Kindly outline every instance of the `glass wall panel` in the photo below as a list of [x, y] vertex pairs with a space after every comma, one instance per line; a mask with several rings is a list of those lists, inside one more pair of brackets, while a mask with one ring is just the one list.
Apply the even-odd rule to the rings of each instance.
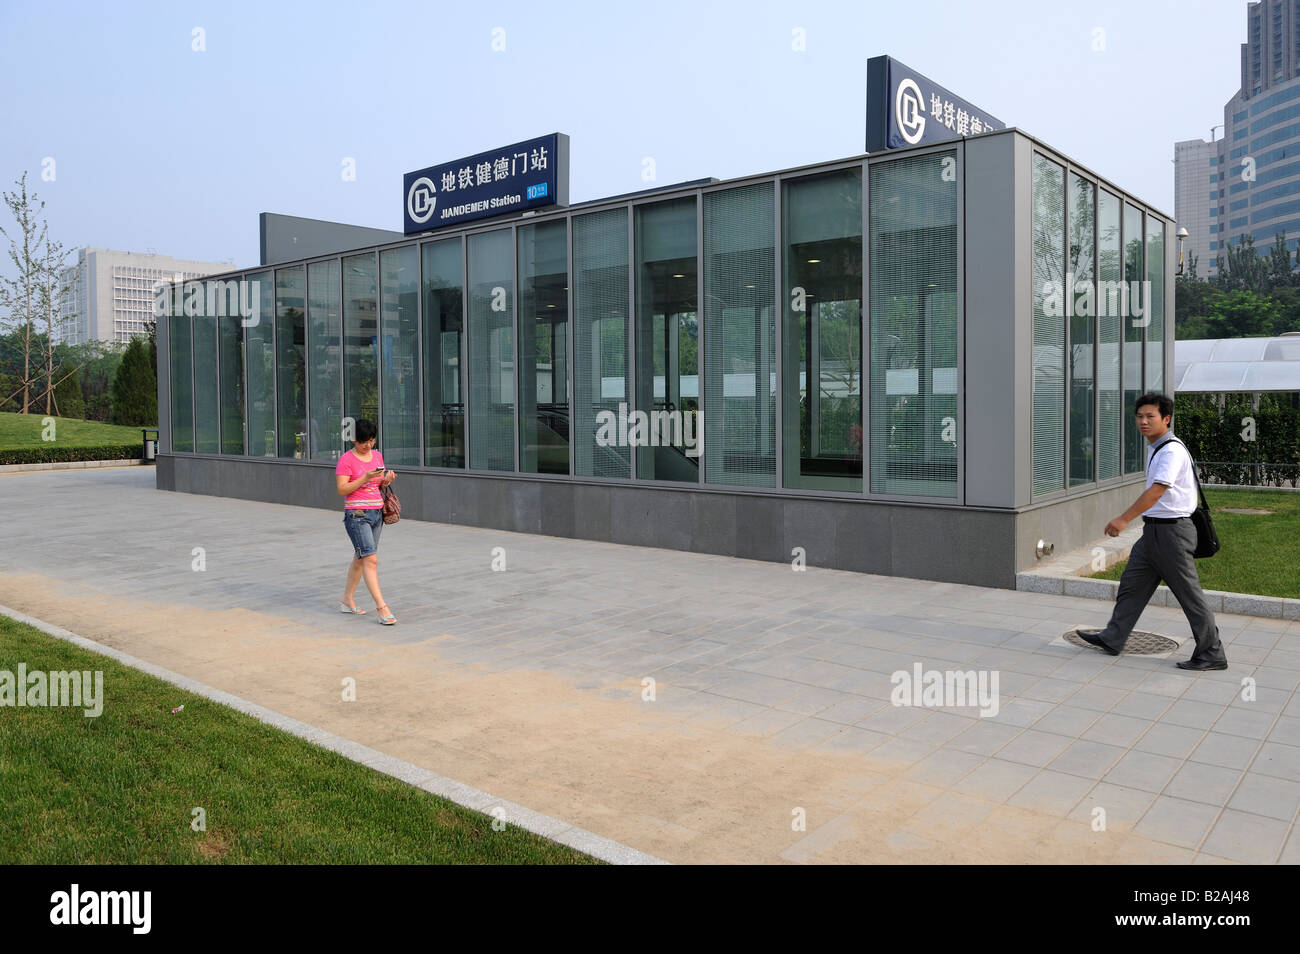
[[1036, 153], [1033, 160], [1033, 375], [1032, 399], [1033, 494], [1064, 489], [1065, 435], [1065, 262], [1064, 258], [1065, 206], [1065, 176], [1063, 167]]
[[462, 392], [463, 320], [463, 266], [462, 239], [456, 238], [423, 245], [424, 330], [424, 380], [425, 462], [427, 466], [461, 468], [465, 466], [464, 432], [465, 408]]
[[709, 193], [704, 196], [705, 450], [706, 480], [713, 483], [765, 486], [776, 486], [775, 431], [775, 235], [774, 184], [764, 183], [741, 188]]
[[216, 454], [222, 451], [219, 436], [219, 418], [217, 321], [215, 317], [201, 314], [193, 317], [195, 429], [195, 449], [197, 453]]
[[468, 240], [469, 329], [468, 333], [470, 416], [470, 468], [513, 472], [515, 450], [514, 323], [513, 319], [514, 253], [511, 230], [504, 229], [470, 236]]
[[639, 478], [696, 482], [699, 478], [700, 425], [697, 231], [696, 200], [692, 197], [636, 207], [635, 216], [637, 330], [636, 361], [637, 410], [670, 422], [680, 422], [681, 438], [664, 445], [639, 448], [636, 461]]
[[1165, 305], [1165, 267], [1164, 222], [1148, 214], [1146, 235], [1147, 247], [1147, 275], [1149, 293], [1144, 293], [1144, 300], [1149, 302], [1144, 391], [1162, 392], [1164, 387], [1164, 333], [1166, 316]]
[[277, 422], [277, 457], [305, 458], [308, 454], [306, 423], [305, 307], [306, 289], [305, 266], [300, 265], [277, 270], [275, 310]]
[[1128, 474], [1143, 471], [1145, 467], [1144, 440], [1137, 428], [1134, 404], [1143, 391], [1143, 341], [1145, 334], [1147, 299], [1143, 292], [1144, 268], [1144, 235], [1142, 210], [1125, 202], [1123, 228], [1125, 283], [1127, 302], [1123, 356], [1124, 408], [1124, 473]]
[[1098, 475], [1101, 480], [1120, 476], [1122, 457], [1122, 438], [1125, 416], [1120, 370], [1120, 354], [1124, 315], [1120, 291], [1122, 277], [1120, 227], [1121, 213], [1119, 198], [1103, 190], [1098, 197], [1098, 262], [1099, 280], [1097, 302], [1099, 333], [1098, 368], [1099, 409], [1098, 432]]
[[[679, 452], [672, 442], [681, 443], [681, 437], [667, 415], [650, 415], [644, 422], [628, 411], [630, 392], [628, 376], [630, 333], [628, 309], [629, 295], [628, 217], [626, 209], [616, 209], [573, 218], [574, 294], [574, 437], [576, 473], [584, 476], [631, 477], [631, 445], [636, 437], [637, 454], [650, 455], [661, 449]], [[625, 442], [619, 428], [620, 415], [630, 418]]]
[[416, 356], [419, 348], [418, 325], [419, 264], [417, 246], [409, 246], [380, 252], [381, 293], [381, 334], [383, 359], [381, 373], [383, 393], [382, 451], [386, 465], [420, 465], [418, 371]]
[[[377, 257], [373, 252], [344, 258], [342, 262], [343, 283], [344, 393], [344, 417], [354, 420], [365, 419], [379, 426], [377, 294]], [[350, 449], [350, 428], [344, 426], [344, 449]], [[377, 445], [383, 449], [386, 435], [379, 433]]]
[[862, 372], [862, 187], [860, 167], [783, 183], [782, 227], [784, 276], [783, 311], [783, 475], [785, 487], [860, 492], [862, 488], [861, 376]]
[[308, 367], [311, 405], [310, 430], [311, 460], [337, 461], [342, 449], [351, 449], [342, 442], [342, 364], [340, 286], [340, 264], [337, 259], [308, 265], [308, 320], [310, 357]]
[[1094, 215], [1095, 185], [1071, 172], [1069, 179], [1069, 280], [1071, 291], [1068, 300], [1071, 306], [1069, 351], [1070, 357], [1070, 457], [1069, 480], [1071, 486], [1092, 482], [1094, 478], [1094, 453], [1096, 438], [1094, 422], [1095, 391], [1094, 387], [1095, 317], [1094, 255], [1096, 248], [1096, 233]]
[[275, 364], [274, 341], [275, 304], [273, 279], [270, 271], [250, 274], [247, 278], [251, 299], [258, 302], [255, 318], [249, 317], [245, 333], [247, 347], [248, 425], [249, 456], [276, 456], [276, 446], [274, 410]]
[[195, 374], [192, 365], [192, 319], [174, 306], [179, 289], [171, 285], [165, 292], [170, 303], [167, 317], [162, 320], [168, 321], [170, 368], [171, 421], [171, 448], [173, 452], [193, 453], [195, 446], [193, 399]]
[[958, 370], [958, 284], [957, 231], [959, 184], [949, 171], [955, 154], [950, 152], [872, 164], [870, 168], [870, 427], [871, 491], [878, 493], [956, 498], [957, 494]]
[[[218, 334], [220, 425], [220, 448], [222, 454], [241, 455], [245, 453], [245, 378], [244, 326], [240, 314], [235, 314], [215, 317]], [[248, 302], [258, 293], [256, 286], [247, 286], [249, 290]]]
[[568, 403], [568, 320], [567, 227], [564, 220], [524, 226], [517, 229], [519, 292], [519, 386], [520, 468], [523, 473], [569, 474], [570, 417]]

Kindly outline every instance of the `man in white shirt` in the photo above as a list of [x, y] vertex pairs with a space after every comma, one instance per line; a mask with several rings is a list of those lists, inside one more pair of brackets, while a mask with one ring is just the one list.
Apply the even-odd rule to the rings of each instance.
[[1198, 534], [1190, 517], [1197, 507], [1197, 486], [1192, 458], [1184, 445], [1170, 431], [1174, 402], [1166, 394], [1153, 394], [1139, 396], [1135, 406], [1138, 429], [1147, 440], [1147, 488], [1130, 508], [1107, 524], [1105, 533], [1115, 537], [1140, 513], [1144, 522], [1143, 534], [1133, 548], [1118, 588], [1116, 606], [1105, 630], [1076, 630], [1080, 638], [1113, 655], [1118, 655], [1162, 579], [1170, 589], [1187, 617], [1197, 645], [1189, 661], [1177, 663], [1178, 668], [1197, 671], [1227, 669], [1227, 661], [1213, 613], [1205, 602], [1193, 556]]

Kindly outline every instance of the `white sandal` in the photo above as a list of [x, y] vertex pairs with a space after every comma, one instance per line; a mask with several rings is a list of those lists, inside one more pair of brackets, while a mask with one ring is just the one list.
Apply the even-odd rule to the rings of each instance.
[[340, 601], [340, 612], [344, 614], [357, 615], [366, 615], [364, 610], [355, 606], [350, 607]]

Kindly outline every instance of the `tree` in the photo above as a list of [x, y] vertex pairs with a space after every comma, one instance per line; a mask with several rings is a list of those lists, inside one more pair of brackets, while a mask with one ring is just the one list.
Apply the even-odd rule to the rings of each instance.
[[47, 227], [40, 217], [44, 204], [34, 193], [28, 194], [25, 171], [16, 183], [17, 192], [3, 192], [3, 200], [16, 222], [8, 231], [0, 227], [0, 234], [9, 240], [9, 255], [17, 273], [11, 278], [0, 278], [0, 309], [8, 314], [8, 322], [21, 330], [23, 368], [20, 382], [22, 395], [21, 413], [28, 413], [31, 396], [32, 370], [32, 328], [39, 305], [39, 291], [42, 275], [42, 249], [47, 237]]
[[54, 392], [55, 413], [59, 416], [69, 418], [84, 419], [86, 408], [80, 384], [78, 368], [61, 366], [58, 372], [59, 376]]
[[152, 426], [157, 424], [157, 385], [155, 375], [151, 372], [147, 350], [142, 340], [138, 337], [131, 340], [123, 357], [112, 385], [112, 423], [133, 426]]
[[1226, 245], [1227, 259], [1225, 264], [1220, 258], [1217, 283], [1221, 288], [1232, 290], [1244, 290], [1262, 294], [1268, 290], [1270, 273], [1270, 268], [1268, 260], [1261, 258], [1254, 244], [1253, 235], [1245, 234], [1235, 246], [1231, 244]]
[[1270, 287], [1274, 288], [1291, 284], [1293, 275], [1293, 264], [1286, 240], [1285, 229], [1275, 234], [1275, 242], [1270, 251], [1268, 262], [1268, 283]]
[[66, 289], [64, 277], [65, 261], [67, 254], [61, 243], [47, 238], [41, 257], [37, 288], [38, 312], [44, 319], [45, 327], [43, 357], [44, 368], [41, 383], [41, 391], [35, 395], [34, 402], [39, 403], [43, 398], [45, 405], [44, 414], [53, 413], [54, 393], [58, 382], [55, 377], [54, 333], [55, 325], [63, 319], [62, 311], [63, 295]]

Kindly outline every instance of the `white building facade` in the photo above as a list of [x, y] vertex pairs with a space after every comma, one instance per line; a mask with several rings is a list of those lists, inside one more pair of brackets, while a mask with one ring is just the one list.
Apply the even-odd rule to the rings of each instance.
[[55, 328], [55, 344], [83, 344], [93, 340], [124, 342], [145, 333], [152, 318], [155, 283], [189, 280], [230, 270], [231, 264], [184, 260], [162, 255], [89, 248], [76, 249], [76, 261], [64, 271], [64, 291], [60, 306], [61, 319]]

